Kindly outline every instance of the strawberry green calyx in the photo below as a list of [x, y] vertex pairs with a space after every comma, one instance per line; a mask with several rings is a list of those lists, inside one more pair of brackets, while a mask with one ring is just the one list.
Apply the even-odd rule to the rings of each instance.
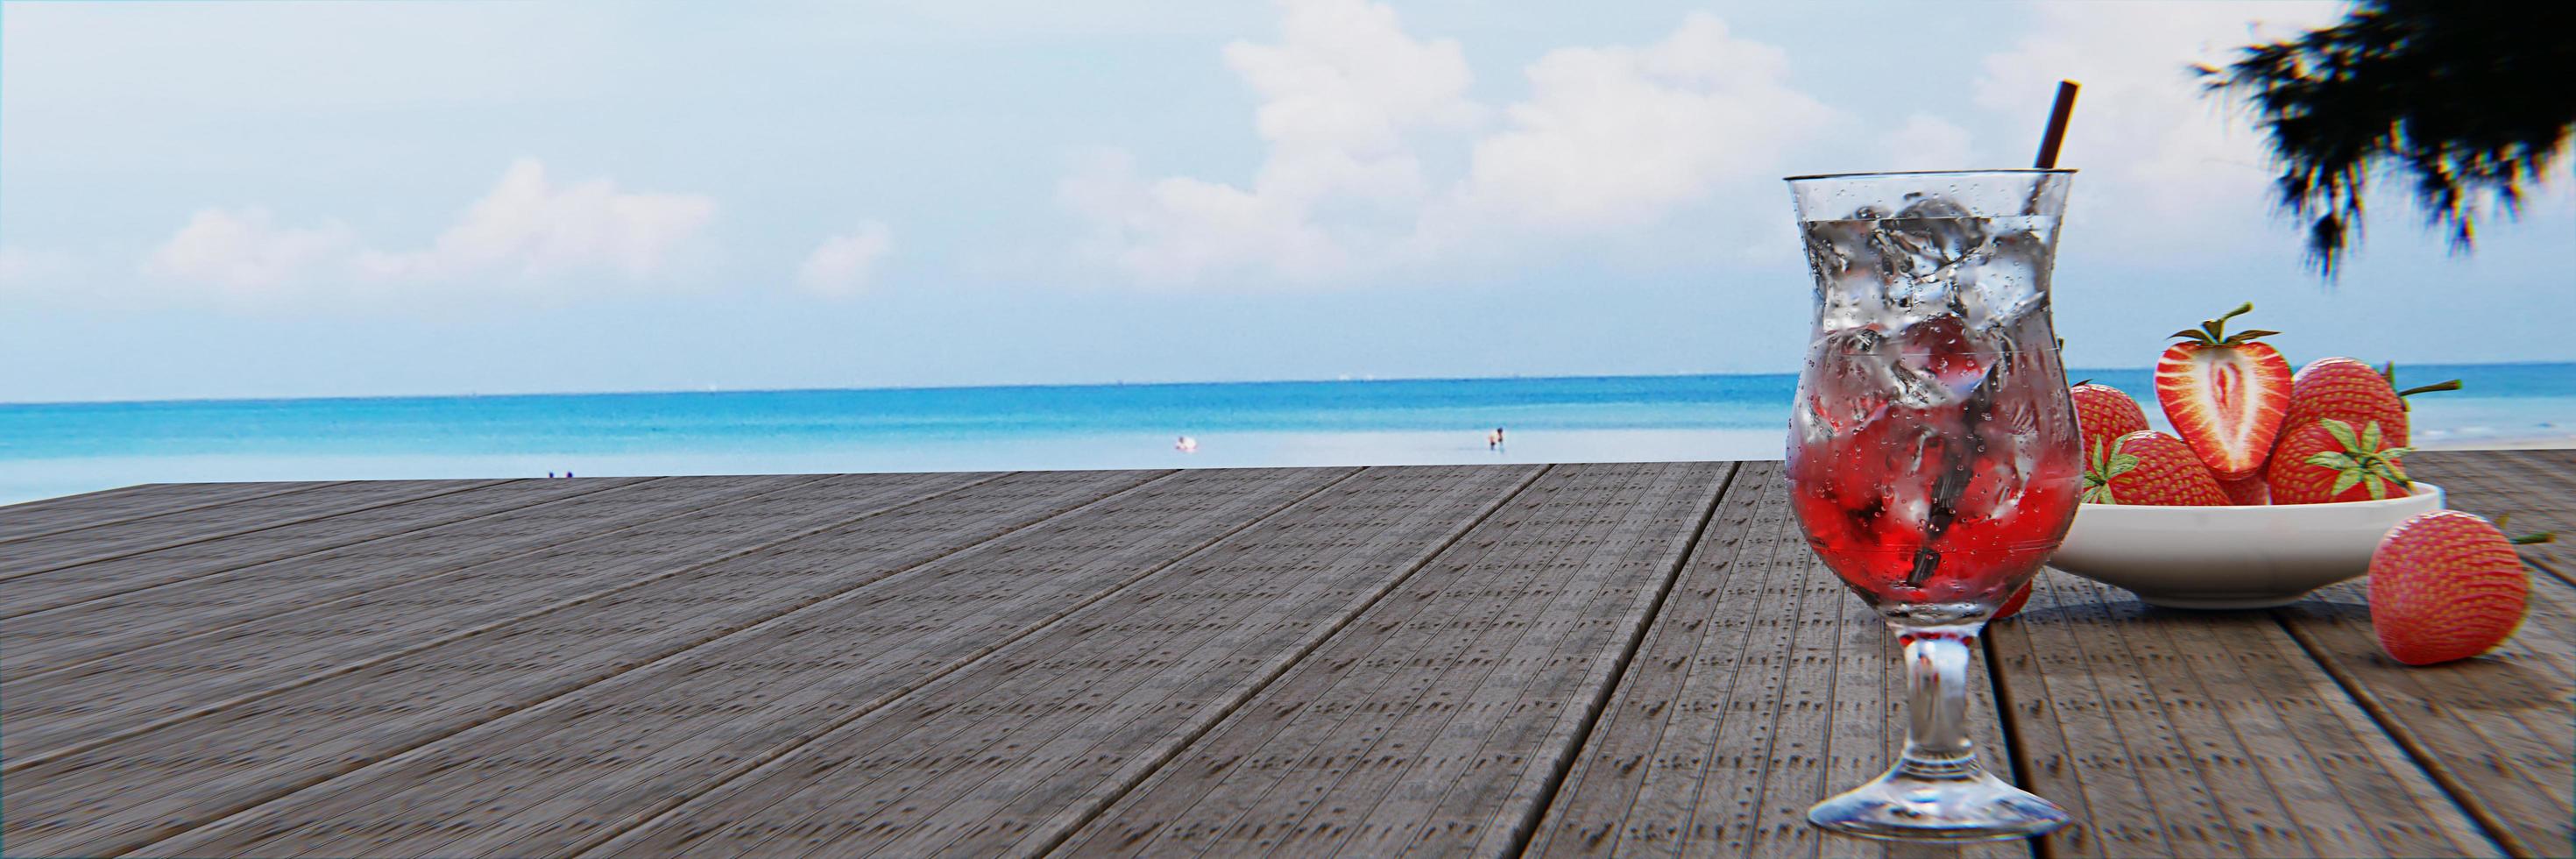
[[2214, 319], [2205, 320], [2199, 329], [2188, 329], [2174, 333], [2170, 337], [2209, 346], [2230, 346], [2241, 345], [2262, 337], [2281, 333], [2276, 331], [2253, 329], [2230, 335], [2225, 334], [2224, 329], [2227, 320], [2252, 311], [2254, 306], [2250, 301]]
[[2084, 488], [2078, 500], [2083, 503], [2118, 504], [2109, 484], [2111, 480], [2136, 468], [2140, 460], [2136, 455], [2118, 451], [2106, 442], [2097, 441], [2091, 458], [2084, 473]]
[[2411, 487], [2411, 481], [2404, 473], [2398, 459], [2413, 449], [2408, 447], [2380, 448], [2383, 440], [2379, 425], [2375, 421], [2356, 434], [2350, 424], [2337, 419], [2323, 419], [2319, 423], [2344, 451], [2320, 451], [2304, 459], [2306, 464], [2328, 468], [2339, 473], [2329, 494], [2337, 495], [2357, 485], [2366, 485], [2373, 500], [2386, 499], [2389, 484], [2402, 488]]
[[[2538, 532], [2519, 536], [2508, 536], [2508, 542], [2513, 545], [2532, 545], [2556, 542], [2555, 532]], [[2511, 513], [2497, 515], [2492, 524], [2501, 532], [2506, 526]]]
[[2411, 411], [2411, 403], [2406, 402], [2404, 398], [2420, 393], [2461, 390], [2463, 386], [2461, 380], [2455, 379], [2432, 384], [2397, 390], [2395, 379], [2395, 365], [2393, 361], [2383, 365], [2381, 374], [2400, 399], [2400, 407]]

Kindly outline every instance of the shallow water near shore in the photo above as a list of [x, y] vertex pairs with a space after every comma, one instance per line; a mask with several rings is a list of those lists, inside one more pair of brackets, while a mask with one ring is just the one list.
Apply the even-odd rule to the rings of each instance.
[[[581, 476], [1772, 459], [1782, 456], [1794, 375], [1735, 375], [1305, 382], [76, 403], [0, 405], [0, 505], [146, 482], [535, 477], [570, 471]], [[2414, 397], [2417, 444], [2424, 447], [2576, 446], [2576, 364], [2401, 366], [2406, 385], [2461, 377], [2468, 390]], [[2077, 370], [2069, 374], [2120, 387], [2140, 399], [2160, 429], [2147, 370]], [[1500, 426], [1506, 443], [1489, 448], [1486, 434]], [[1182, 435], [1197, 442], [1193, 453], [1175, 449]]]

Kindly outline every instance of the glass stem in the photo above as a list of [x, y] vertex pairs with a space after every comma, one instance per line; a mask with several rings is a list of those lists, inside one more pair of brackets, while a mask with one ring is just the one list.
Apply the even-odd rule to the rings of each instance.
[[1970, 647], [1983, 623], [1938, 626], [1893, 626], [1903, 644], [1907, 664], [1909, 723], [1907, 740], [1899, 767], [1913, 777], [1929, 779], [1962, 779], [1975, 777], [1981, 770], [1965, 726], [1967, 668]]

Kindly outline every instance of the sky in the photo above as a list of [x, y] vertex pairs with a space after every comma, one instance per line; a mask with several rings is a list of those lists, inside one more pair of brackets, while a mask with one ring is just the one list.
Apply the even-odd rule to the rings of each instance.
[[2074, 367], [2148, 365], [2169, 334], [2247, 300], [2294, 361], [2336, 353], [2401, 363], [2576, 360], [2565, 330], [2576, 186], [2561, 169], [2515, 220], [2486, 219], [2474, 255], [2455, 255], [2395, 188], [2377, 193], [2365, 243], [2332, 285], [2303, 269], [2298, 228], [2273, 208], [2262, 142], [2241, 110], [2201, 94], [2185, 66], [2337, 18], [2338, 4], [1899, 2], [1541, 4], [1461, 0], [1244, 3], [923, 3], [0, 3], [0, 378], [0, 402], [137, 399], [1794, 371], [1808, 334], [1810, 291], [1782, 176], [1808, 173], [2027, 166], [2058, 78], [2084, 84], [2060, 165], [2079, 169], [2056, 272], [2056, 317]]

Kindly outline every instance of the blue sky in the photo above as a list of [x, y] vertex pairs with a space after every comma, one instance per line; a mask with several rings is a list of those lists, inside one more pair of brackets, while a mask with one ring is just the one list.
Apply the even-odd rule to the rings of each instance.
[[2086, 84], [2062, 163], [2081, 169], [2058, 269], [2058, 319], [2075, 366], [2142, 366], [2170, 332], [2249, 298], [2295, 360], [2337, 353], [2403, 362], [2569, 360], [2564, 249], [2576, 229], [2576, 185], [2561, 172], [2516, 222], [2488, 221], [2475, 256], [2452, 256], [2397, 193], [2382, 193], [2363, 251], [2331, 289], [2301, 270], [2296, 230], [2271, 210], [2258, 138], [2181, 72], [2250, 38], [2332, 20], [2334, 4], [1708, 3], [1528, 4], [1300, 0], [1278, 4], [9, 3], [0, 10], [0, 366], [0, 401], [1320, 378], [1791, 371], [1803, 349], [1809, 292], [1780, 176], [1797, 173], [2026, 165], [2057, 78]]

